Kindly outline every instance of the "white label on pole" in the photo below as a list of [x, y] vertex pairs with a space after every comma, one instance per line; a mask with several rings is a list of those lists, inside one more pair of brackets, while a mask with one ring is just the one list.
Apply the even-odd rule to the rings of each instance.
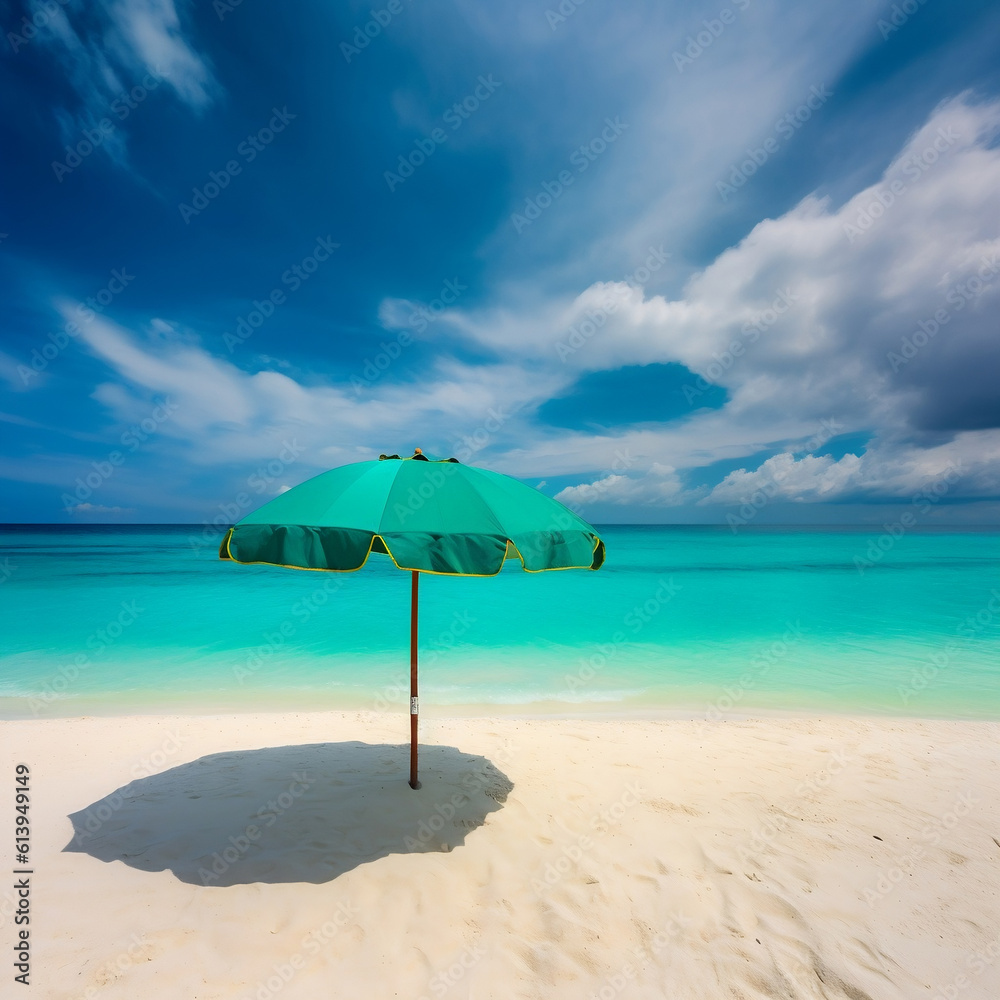
[[418, 715], [418, 697], [411, 697], [410, 702], [410, 715]]

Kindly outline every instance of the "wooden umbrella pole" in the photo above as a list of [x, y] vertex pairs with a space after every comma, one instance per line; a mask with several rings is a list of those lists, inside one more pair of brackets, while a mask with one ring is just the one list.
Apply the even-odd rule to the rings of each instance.
[[411, 739], [409, 784], [412, 789], [421, 788], [418, 778], [418, 627], [418, 572], [413, 570], [411, 592], [411, 643], [410, 666], [410, 729]]

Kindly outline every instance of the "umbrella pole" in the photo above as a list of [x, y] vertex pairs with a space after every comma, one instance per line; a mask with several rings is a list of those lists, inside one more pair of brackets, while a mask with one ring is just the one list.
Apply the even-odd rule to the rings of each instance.
[[413, 570], [411, 590], [411, 641], [410, 664], [410, 733], [411, 737], [410, 760], [410, 775], [409, 784], [412, 789], [421, 788], [418, 778], [418, 656], [417, 636], [418, 632], [418, 572]]

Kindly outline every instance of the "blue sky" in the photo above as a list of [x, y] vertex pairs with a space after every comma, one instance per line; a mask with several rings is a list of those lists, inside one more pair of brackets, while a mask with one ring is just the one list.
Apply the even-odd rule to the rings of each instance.
[[0, 2], [3, 145], [0, 151], [0, 427], [0, 521], [205, 521], [262, 501], [328, 467], [419, 447], [517, 475], [598, 522], [885, 522], [915, 509], [923, 522], [1000, 522], [1000, 59], [1000, 8], [983, 0], [854, 0], [822, 6], [763, 0], [703, 3], [475, 2], [297, 3], [290, 10], [248, 0], [190, 4], [175, 0]]

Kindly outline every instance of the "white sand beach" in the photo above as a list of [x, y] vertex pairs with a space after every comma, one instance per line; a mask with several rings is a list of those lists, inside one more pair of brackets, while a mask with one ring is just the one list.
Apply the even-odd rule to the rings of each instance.
[[[3, 723], [3, 756], [31, 769], [31, 987], [23, 995], [41, 998], [394, 998], [846, 998], [850, 1000], [993, 1000], [1000, 995], [1000, 725], [992, 723], [833, 718], [706, 722], [685, 720], [422, 719], [421, 791], [406, 786], [405, 717], [375, 712], [62, 719]], [[4, 949], [15, 940], [13, 891], [0, 893]]]

